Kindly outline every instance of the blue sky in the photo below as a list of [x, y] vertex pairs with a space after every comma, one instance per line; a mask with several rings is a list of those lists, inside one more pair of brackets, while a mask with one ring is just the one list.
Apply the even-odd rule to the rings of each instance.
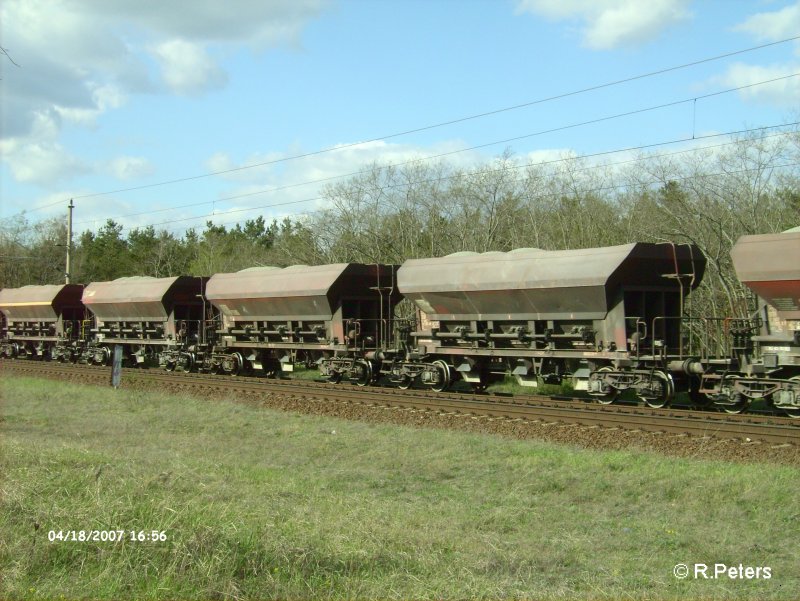
[[[596, 124], [540, 135], [530, 134], [800, 73], [800, 43], [796, 40], [648, 78], [436, 128], [356, 145], [360, 142], [575, 91], [800, 35], [800, 1], [596, 0], [241, 0], [188, 2], [5, 0], [0, 8], [1, 43], [13, 61], [1, 55], [0, 219], [26, 210], [30, 220], [65, 214], [68, 199], [76, 197], [76, 230], [95, 229], [111, 216], [129, 228], [151, 224], [178, 232], [208, 219], [224, 224], [264, 214], [268, 219], [322, 208], [321, 183], [305, 183], [355, 172], [374, 162], [397, 163], [479, 146], [483, 148], [448, 155], [447, 160], [466, 169], [510, 150], [519, 161], [550, 159], [570, 153], [586, 154], [800, 120], [800, 76]], [[270, 161], [270, 165], [160, 186], [113, 192]], [[290, 161], [285, 158], [335, 147], [339, 149]], [[280, 203], [294, 203], [250, 211], [228, 212]]]

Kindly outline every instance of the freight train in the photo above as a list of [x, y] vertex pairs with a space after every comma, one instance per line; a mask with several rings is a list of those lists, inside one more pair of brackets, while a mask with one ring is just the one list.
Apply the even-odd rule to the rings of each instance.
[[[459, 380], [479, 391], [510, 374], [525, 387], [567, 383], [605, 405], [628, 393], [652, 408], [666, 407], [682, 392], [697, 406], [713, 405], [732, 414], [746, 410], [752, 401], [761, 400], [793, 417], [800, 417], [800, 230], [778, 234], [744, 236], [733, 246], [732, 259], [739, 279], [759, 297], [757, 313], [746, 319], [689, 316], [690, 293], [702, 282], [706, 262], [696, 245], [637, 243], [601, 248], [553, 251], [526, 248], [507, 252], [462, 252], [438, 258], [408, 260], [400, 266], [345, 263], [319, 266], [259, 267], [205, 277], [129, 277], [86, 285], [34, 286], [0, 290], [0, 309], [5, 319], [0, 355], [9, 358], [23, 357], [108, 365], [115, 345], [122, 346], [128, 366], [159, 365], [168, 370], [276, 376], [300, 365], [319, 368], [321, 376], [332, 382], [349, 381], [365, 386], [381, 380], [405, 389], [416, 385], [442, 392]], [[401, 319], [396, 316], [400, 301], [413, 304], [413, 317]]]

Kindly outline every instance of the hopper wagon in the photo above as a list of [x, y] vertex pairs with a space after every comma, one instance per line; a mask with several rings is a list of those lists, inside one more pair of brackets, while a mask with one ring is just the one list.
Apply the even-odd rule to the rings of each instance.
[[220, 315], [212, 350], [204, 357], [203, 369], [235, 375], [246, 370], [273, 376], [281, 372], [292, 371], [297, 362], [319, 366], [323, 375], [335, 382], [345, 377], [365, 385], [374, 379], [371, 363], [364, 358], [390, 343], [394, 307], [400, 298], [394, 282], [396, 267], [391, 265], [341, 263], [315, 266], [299, 265], [284, 268], [258, 267], [231, 273], [216, 274], [209, 279], [205, 295]]
[[119, 278], [111, 281], [90, 283], [83, 292], [82, 302], [94, 318], [91, 339], [82, 352], [83, 362], [105, 365], [111, 361], [113, 345], [122, 345], [125, 361], [130, 365], [161, 363], [170, 368], [170, 359], [187, 361], [188, 354], [182, 354], [191, 346], [198, 344], [204, 319], [203, 278], [186, 276], [160, 278], [136, 276]]
[[759, 297], [758, 315], [745, 327], [731, 328], [730, 336], [734, 339], [731, 354], [710, 364], [710, 369], [704, 374], [702, 392], [732, 412], [742, 411], [754, 400], [763, 399], [793, 417], [800, 417], [800, 232], [796, 229], [783, 233], [741, 236], [733, 248], [731, 254], [737, 278]]
[[84, 316], [84, 308], [81, 303], [82, 285], [74, 284], [60, 285], [31, 285], [0, 290], [0, 307], [4, 320], [3, 336], [0, 342], [0, 355], [10, 358], [20, 357], [57, 360], [64, 361], [71, 360], [76, 342], [80, 339]]
[[522, 386], [536, 386], [541, 382], [560, 383], [569, 377], [577, 389], [586, 390], [601, 402], [612, 403], [621, 392], [631, 389], [650, 406], [662, 406], [672, 400], [677, 387], [687, 387], [692, 367], [687, 363], [688, 355], [682, 344], [681, 327], [685, 296], [701, 282], [706, 264], [698, 248], [690, 245], [636, 243], [619, 246], [561, 251], [520, 249], [508, 252], [456, 253], [445, 257], [405, 261], [398, 272], [398, 286], [402, 294], [416, 305], [420, 327], [412, 333], [408, 360], [394, 364], [394, 377], [405, 387], [415, 380], [441, 391], [458, 377], [480, 390], [507, 373], [513, 374]]

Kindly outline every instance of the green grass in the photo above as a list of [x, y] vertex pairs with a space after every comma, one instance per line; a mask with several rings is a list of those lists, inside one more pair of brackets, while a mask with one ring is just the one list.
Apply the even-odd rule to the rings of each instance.
[[540, 383], [536, 387], [524, 386], [517, 383], [516, 379], [510, 376], [505, 376], [503, 380], [493, 383], [488, 387], [488, 391], [506, 394], [523, 395], [574, 395], [575, 393], [571, 382], [567, 381], [559, 385], [554, 384]]
[[[2, 383], [2, 515], [0, 519], [0, 598], [112, 598], [116, 599], [245, 598], [405, 598], [798, 599], [800, 594], [797, 548], [800, 531], [800, 469], [770, 465], [745, 465], [659, 457], [643, 453], [590, 451], [477, 435], [352, 422], [270, 411], [247, 405], [7, 377]], [[671, 574], [675, 563], [771, 566], [771, 580], [678, 580]], [[48, 542], [48, 531], [84, 529], [165, 530], [168, 542]]]
[[301, 365], [295, 365], [294, 371], [286, 373], [283, 377], [295, 380], [313, 380], [322, 379], [318, 369], [308, 369]]

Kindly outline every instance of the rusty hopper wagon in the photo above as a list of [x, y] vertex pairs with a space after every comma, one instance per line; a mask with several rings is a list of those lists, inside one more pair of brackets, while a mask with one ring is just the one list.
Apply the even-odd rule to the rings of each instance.
[[84, 349], [82, 360], [91, 363], [107, 365], [111, 357], [112, 345], [123, 345], [125, 361], [133, 365], [159, 362], [159, 354], [180, 357], [180, 352], [189, 346], [197, 343], [203, 317], [203, 278], [186, 276], [164, 278], [142, 277], [125, 277], [105, 282], [93, 282], [85, 288], [82, 299], [85, 306], [95, 317], [92, 342]]
[[272, 376], [282, 371], [292, 371], [296, 362], [301, 361], [308, 365], [319, 364], [322, 374], [335, 382], [344, 377], [365, 384], [373, 380], [372, 364], [364, 358], [388, 343], [394, 308], [399, 299], [394, 280], [395, 266], [342, 263], [316, 266], [260, 267], [211, 276], [206, 288], [206, 298], [219, 312], [221, 321], [212, 353], [205, 358], [204, 368], [234, 375], [244, 370], [262, 372]]
[[[445, 257], [408, 260], [402, 266], [354, 264], [253, 268], [209, 277], [129, 277], [87, 285], [28, 286], [0, 291], [0, 356], [109, 363], [114, 345], [120, 345], [130, 366], [157, 362], [168, 370], [276, 376], [300, 363], [316, 367], [332, 383], [345, 379], [363, 386], [382, 378], [404, 389], [416, 384], [440, 391], [461, 380], [480, 390], [511, 373], [522, 386], [569, 383], [607, 405], [628, 391], [653, 408], [664, 407], [682, 392], [696, 405], [713, 405], [734, 414], [747, 409], [753, 400], [763, 401], [793, 417], [800, 418], [800, 227], [783, 233], [741, 237], [730, 254], [739, 280], [759, 297], [757, 312], [745, 318], [726, 316], [692, 316], [689, 293], [702, 282], [706, 261], [696, 245], [634, 243], [610, 247], [557, 251], [518, 249], [510, 252], [456, 253]], [[415, 319], [396, 319], [397, 304], [406, 298]]]
[[80, 337], [81, 324], [84, 316], [84, 311], [81, 301], [82, 285], [72, 284], [63, 285], [30, 285], [19, 288], [0, 290], [0, 309], [5, 319], [5, 330], [0, 346], [0, 355], [11, 358], [16, 357], [51, 359], [64, 361], [72, 359], [73, 345]]
[[691, 377], [680, 331], [685, 296], [700, 283], [706, 263], [696, 246], [638, 243], [613, 247], [560, 251], [520, 249], [509, 252], [457, 253], [440, 258], [405, 261], [398, 273], [398, 286], [402, 294], [416, 304], [420, 328], [411, 334], [413, 348], [406, 363], [394, 365], [394, 379], [407, 387], [415, 378], [438, 391], [445, 388], [459, 376], [479, 390], [509, 371], [522, 385], [535, 386], [540, 382], [559, 383], [570, 376], [578, 389], [585, 389], [603, 403], [611, 403], [623, 390], [632, 389], [650, 406], [664, 406], [675, 394], [676, 381], [683, 387]]
[[736, 243], [731, 254], [738, 278], [761, 299], [757, 318], [739, 332], [738, 341], [731, 356], [704, 375], [703, 391], [718, 403], [724, 403], [732, 411], [743, 411], [752, 400], [764, 399], [793, 417], [800, 417], [800, 231], [796, 228], [785, 233], [743, 236]]

